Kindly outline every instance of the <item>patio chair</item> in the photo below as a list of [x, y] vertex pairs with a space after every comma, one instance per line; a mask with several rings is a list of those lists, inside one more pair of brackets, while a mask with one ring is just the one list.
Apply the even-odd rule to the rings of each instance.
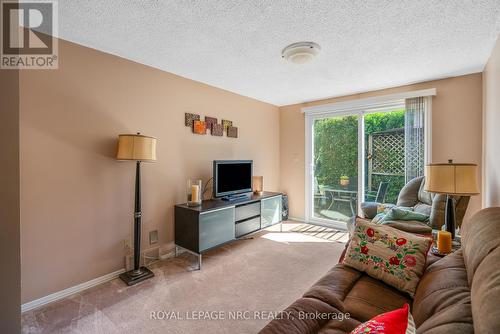
[[325, 201], [326, 201], [327, 197], [324, 192], [319, 185], [319, 184], [316, 177], [314, 179], [314, 196], [315, 206], [319, 208], [320, 204], [324, 205]]
[[384, 182], [380, 182], [377, 192], [371, 191], [366, 192], [365, 199], [367, 202], [372, 201], [379, 203], [384, 203], [388, 190], [389, 186], [389, 182], [387, 181], [382, 181]]

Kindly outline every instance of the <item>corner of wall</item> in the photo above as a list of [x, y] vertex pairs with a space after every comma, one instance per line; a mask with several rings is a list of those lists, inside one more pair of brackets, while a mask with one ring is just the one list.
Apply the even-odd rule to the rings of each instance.
[[0, 333], [20, 333], [21, 276], [20, 267], [20, 173], [19, 167], [20, 163], [19, 156], [19, 70], [0, 70], [0, 89], [2, 93], [0, 100], [0, 140], [2, 156], [2, 171], [0, 175], [0, 183], [2, 187], [0, 194], [1, 207], [0, 212], [0, 256], [2, 265], [5, 271], [0, 288]]
[[482, 185], [482, 207], [496, 206], [500, 206], [500, 156], [498, 153], [498, 142], [500, 142], [500, 34], [497, 38], [496, 43], [488, 60], [483, 71], [482, 94], [482, 114], [483, 118], [482, 151], [482, 161], [483, 165], [482, 172], [483, 176]]

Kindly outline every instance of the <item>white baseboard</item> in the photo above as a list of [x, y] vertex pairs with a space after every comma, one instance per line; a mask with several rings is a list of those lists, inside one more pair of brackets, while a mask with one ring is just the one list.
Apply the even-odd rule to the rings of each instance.
[[43, 297], [21, 305], [21, 311], [22, 313], [42, 306], [51, 303], [69, 296], [82, 291], [117, 278], [121, 273], [125, 272], [125, 269], [121, 269], [102, 276], [66, 289], [53, 293]]
[[[121, 273], [126, 272], [124, 268], [113, 272], [91, 280], [57, 292], [48, 295], [32, 301], [25, 303], [21, 305], [21, 312], [23, 313], [45, 305], [62, 299], [71, 295], [78, 293], [95, 286], [101, 284], [105, 283], [114, 279], [118, 277]], [[171, 249], [164, 254], [160, 255], [161, 260], [175, 257], [175, 250]]]

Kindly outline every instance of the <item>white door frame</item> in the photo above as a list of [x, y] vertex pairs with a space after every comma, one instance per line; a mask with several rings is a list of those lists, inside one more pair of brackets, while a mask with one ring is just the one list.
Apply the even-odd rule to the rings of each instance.
[[309, 223], [313, 223], [321, 225], [325, 224], [342, 229], [346, 228], [345, 223], [314, 217], [313, 211], [314, 207], [314, 192], [313, 188], [314, 164], [312, 160], [314, 151], [313, 130], [314, 121], [320, 119], [353, 115], [359, 116], [358, 123], [358, 194], [360, 194], [357, 206], [357, 212], [359, 215], [361, 202], [359, 199], [364, 198], [364, 175], [365, 171], [364, 162], [364, 115], [376, 112], [391, 111], [403, 107], [406, 98], [422, 96], [426, 97], [426, 108], [424, 132], [425, 164], [432, 162], [432, 149], [431, 145], [432, 139], [432, 96], [436, 96], [436, 89], [428, 89], [419, 91], [409, 92], [336, 103], [311, 107], [302, 108], [302, 111], [305, 115], [305, 212], [305, 221]]

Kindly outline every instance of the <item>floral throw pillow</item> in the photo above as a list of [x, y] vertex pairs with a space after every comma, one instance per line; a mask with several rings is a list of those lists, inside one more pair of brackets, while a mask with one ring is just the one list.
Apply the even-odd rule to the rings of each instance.
[[416, 288], [425, 267], [427, 253], [432, 242], [432, 238], [417, 236], [413, 234], [401, 231], [389, 226], [375, 224], [368, 222], [358, 220], [343, 261], [343, 263], [382, 281], [396, 288], [401, 291], [406, 292], [413, 297]]
[[368, 321], [361, 324], [354, 329], [351, 334], [416, 334], [416, 329], [413, 318], [409, 310], [408, 304], [405, 304], [402, 308], [381, 314]]

